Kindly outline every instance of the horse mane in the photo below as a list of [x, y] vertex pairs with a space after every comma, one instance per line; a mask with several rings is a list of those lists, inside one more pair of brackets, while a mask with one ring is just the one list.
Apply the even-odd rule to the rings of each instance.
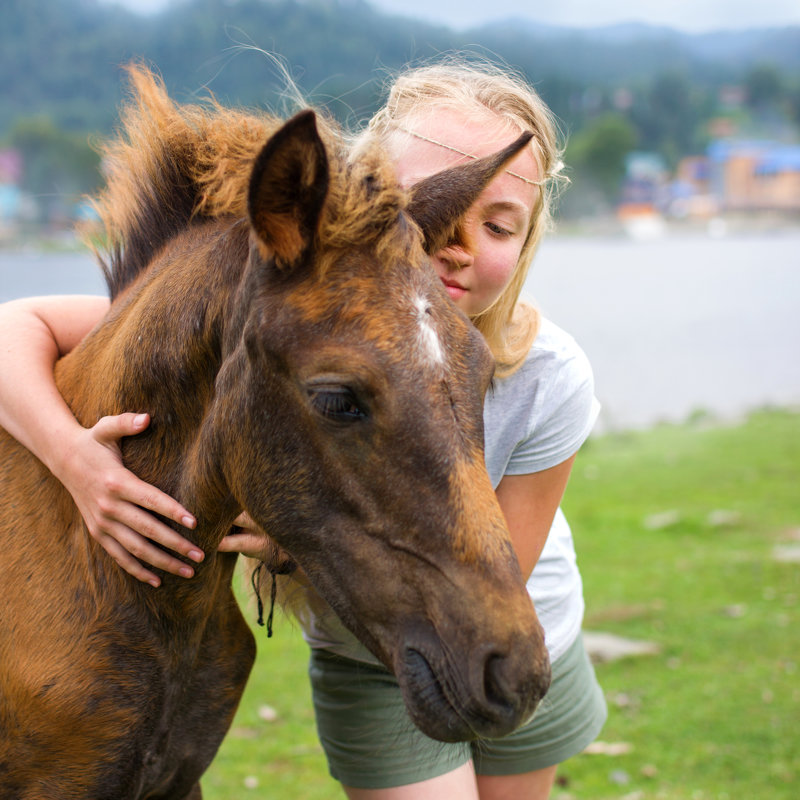
[[[132, 94], [120, 111], [120, 133], [101, 148], [107, 185], [93, 202], [102, 232], [91, 231], [86, 238], [101, 262], [112, 301], [138, 277], [168, 241], [195, 223], [221, 218], [247, 219], [247, 189], [254, 160], [269, 137], [284, 123], [282, 119], [268, 113], [222, 107], [213, 97], [203, 104], [177, 104], [168, 97], [163, 81], [144, 65], [134, 64], [126, 67]], [[317, 112], [317, 125], [328, 152], [331, 175], [329, 192], [317, 234], [329, 254], [366, 245], [375, 247], [380, 260], [405, 255], [415, 237], [392, 235], [395, 226], [408, 224], [401, 212], [407, 205], [407, 195], [397, 184], [391, 164], [379, 148], [370, 148], [354, 162], [348, 160], [345, 133], [325, 114]], [[326, 265], [324, 258], [317, 268], [323, 272]]]

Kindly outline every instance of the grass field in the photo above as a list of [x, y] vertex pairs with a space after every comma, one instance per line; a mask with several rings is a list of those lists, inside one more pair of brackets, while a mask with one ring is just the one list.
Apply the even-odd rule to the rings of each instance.
[[[582, 754], [562, 766], [552, 800], [650, 800], [796, 800], [800, 795], [800, 563], [791, 561], [800, 549], [800, 415], [775, 411], [754, 414], [740, 426], [713, 426], [701, 417], [683, 426], [665, 426], [646, 432], [591, 438], [579, 456], [564, 506], [574, 532], [585, 585], [587, 630], [608, 632], [658, 643], [660, 654], [600, 664], [596, 667], [609, 704], [609, 720], [600, 738], [611, 754]], [[203, 783], [205, 800], [323, 800], [343, 797], [329, 777], [315, 734], [306, 675], [306, 647], [290, 621], [279, 619], [272, 640], [258, 629], [258, 660], [234, 725]]]

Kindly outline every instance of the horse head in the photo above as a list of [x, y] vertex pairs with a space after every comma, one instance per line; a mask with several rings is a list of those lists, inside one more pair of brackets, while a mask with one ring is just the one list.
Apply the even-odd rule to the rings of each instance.
[[[496, 156], [462, 165], [418, 184], [409, 200], [376, 164], [344, 167], [360, 200], [343, 210], [326, 147], [311, 112], [303, 112], [274, 133], [255, 160], [248, 191], [250, 258], [240, 294], [241, 330], [225, 341], [205, 445], [215, 452], [229, 494], [300, 565], [313, 585], [355, 635], [396, 674], [412, 717], [421, 730], [443, 741], [502, 735], [531, 716], [549, 683], [549, 664], [541, 630], [511, 546], [509, 534], [484, 464], [482, 402], [493, 375], [493, 358], [481, 335], [449, 299], [423, 251], [445, 241], [488, 180], [530, 138], [525, 136]], [[342, 230], [342, 215], [357, 227], [348, 233]]]

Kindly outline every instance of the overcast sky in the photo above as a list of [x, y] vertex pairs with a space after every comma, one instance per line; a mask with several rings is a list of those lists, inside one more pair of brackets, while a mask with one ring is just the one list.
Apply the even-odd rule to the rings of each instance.
[[[721, 29], [736, 29], [793, 25], [800, 25], [800, 0], [633, 0], [551, 0], [544, 2], [533, 0], [368, 0], [373, 5], [391, 13], [418, 18], [459, 29], [514, 17], [550, 24], [583, 27], [634, 21], [663, 25], [686, 31], [696, 32]], [[104, 0], [122, 4], [137, 10], [155, 10], [169, 4], [174, 0]]]

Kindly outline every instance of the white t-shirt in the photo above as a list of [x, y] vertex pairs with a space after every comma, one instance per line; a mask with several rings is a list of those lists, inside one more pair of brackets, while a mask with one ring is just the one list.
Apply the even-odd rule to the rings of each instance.
[[[535, 341], [523, 365], [509, 377], [495, 380], [486, 397], [484, 414], [487, 468], [494, 488], [504, 475], [527, 474], [556, 466], [573, 455], [589, 435], [599, 411], [599, 404], [595, 398], [592, 370], [586, 357], [573, 338], [543, 317]], [[575, 640], [581, 628], [584, 608], [581, 579], [577, 566], [571, 531], [565, 517], [559, 508], [540, 557], [527, 585], [545, 634], [545, 639], [552, 662], [564, 653]], [[376, 664], [377, 660], [340, 621], [330, 608], [318, 601], [300, 615], [305, 639], [311, 647], [328, 649], [341, 656]]]
[[[493, 485], [497, 486], [503, 476], [536, 472], [558, 465], [576, 453], [590, 433], [599, 412], [599, 404], [595, 398], [593, 375], [588, 359], [572, 337], [546, 319], [542, 319], [539, 332], [523, 365], [507, 379], [495, 381], [495, 389], [488, 391], [484, 411], [487, 468]], [[575, 640], [581, 628], [584, 606], [581, 578], [577, 566], [571, 531], [563, 512], [558, 508], [542, 552], [527, 585], [545, 634], [545, 640], [552, 662], [564, 653]]]

